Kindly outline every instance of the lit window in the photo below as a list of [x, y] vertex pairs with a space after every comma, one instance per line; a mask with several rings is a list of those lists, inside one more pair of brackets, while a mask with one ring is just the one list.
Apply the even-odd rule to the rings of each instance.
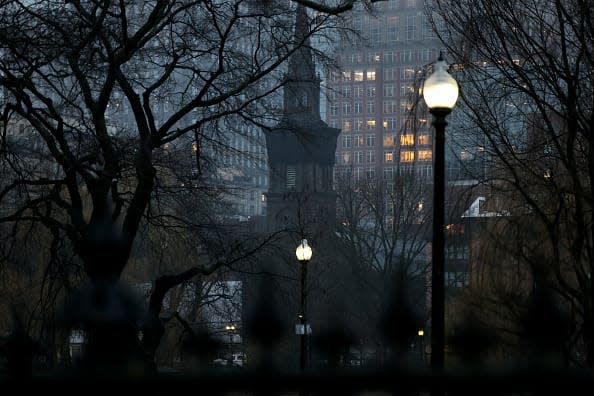
[[346, 70], [342, 72], [342, 74], [343, 80], [348, 81], [352, 80], [351, 79], [351, 71], [347, 70]]
[[354, 81], [363, 81], [363, 71], [359, 70], [355, 70], [357, 71], [354, 71]]
[[384, 154], [384, 162], [387, 163], [392, 163], [393, 161], [393, 152], [389, 151], [385, 151]]
[[400, 154], [400, 162], [410, 162], [414, 161], [414, 151], [402, 151]]
[[383, 137], [383, 146], [386, 147], [392, 147], [394, 144], [394, 136], [390, 135], [387, 135]]
[[407, 146], [414, 145], [414, 140], [415, 142], [414, 135], [415, 134], [402, 134], [400, 137], [400, 145], [403, 146]]
[[366, 121], [366, 125], [367, 129], [374, 129], [375, 127], [375, 119], [367, 119]]
[[349, 164], [350, 162], [350, 153], [343, 153], [342, 158], [343, 165], [344, 164]]
[[192, 146], [192, 150], [193, 152], [197, 152], [198, 148], [197, 143], [193, 143]]
[[432, 151], [430, 150], [419, 150], [418, 153], [418, 159], [421, 161], [428, 161], [432, 159]]
[[347, 132], [351, 130], [351, 122], [348, 120], [343, 120], [343, 124], [342, 129], [344, 132]]
[[418, 143], [421, 145], [427, 145], [431, 144], [431, 140], [429, 135], [425, 134], [423, 134], [418, 136]]
[[375, 70], [368, 70], [367, 73], [367, 80], [372, 81], [374, 81], [376, 78], [376, 74]]

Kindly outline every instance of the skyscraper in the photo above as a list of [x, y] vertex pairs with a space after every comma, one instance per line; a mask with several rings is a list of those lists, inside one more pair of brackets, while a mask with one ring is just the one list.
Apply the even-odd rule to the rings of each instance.
[[374, 4], [375, 12], [367, 13], [360, 5], [353, 10], [350, 16], [353, 29], [361, 34], [353, 43], [347, 40], [340, 44], [337, 60], [341, 70], [328, 73], [326, 116], [329, 126], [341, 129], [336, 154], [336, 176], [351, 176], [355, 183], [371, 180], [384, 180], [389, 183], [397, 173], [415, 171], [419, 176], [432, 177], [432, 147], [431, 130], [427, 115], [410, 113], [419, 97], [418, 92], [427, 66], [438, 57], [439, 43], [424, 12], [424, 2], [419, 0], [391, 0]]

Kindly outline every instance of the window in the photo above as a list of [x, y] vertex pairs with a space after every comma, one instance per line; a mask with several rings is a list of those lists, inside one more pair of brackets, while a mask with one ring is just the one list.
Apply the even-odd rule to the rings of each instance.
[[376, 87], [374, 86], [368, 86], [367, 85], [366, 90], [367, 97], [375, 97], [376, 95]]
[[383, 170], [383, 176], [384, 180], [393, 180], [394, 176], [394, 169], [391, 167], [385, 167]]
[[383, 103], [383, 110], [384, 114], [393, 114], [397, 112], [397, 104], [396, 100], [385, 100]]
[[393, 147], [394, 145], [394, 136], [392, 135], [385, 135], [383, 138], [383, 147]]
[[343, 132], [347, 132], [351, 131], [351, 122], [348, 120], [343, 120], [342, 129]]
[[359, 86], [354, 88], [355, 97], [356, 99], [363, 98], [364, 96], [365, 89], [364, 88]]
[[366, 146], [369, 147], [374, 147], [375, 145], [375, 135], [373, 134], [370, 134], [366, 135]]
[[354, 154], [354, 159], [356, 164], [361, 164], [363, 163], [364, 155], [362, 151], [355, 151]]
[[371, 164], [375, 162], [375, 151], [367, 151], [366, 154], [366, 162]]
[[394, 117], [385, 117], [383, 123], [383, 128], [386, 130], [392, 130], [396, 128], [396, 118]]
[[368, 101], [366, 104], [366, 113], [369, 114], [374, 114], [375, 112], [375, 102], [373, 101]]
[[332, 116], [337, 116], [338, 114], [338, 110], [339, 106], [336, 104], [332, 104], [330, 107], [330, 112]]
[[384, 93], [384, 97], [394, 97], [396, 94], [396, 85], [394, 84], [384, 84], [383, 89]]
[[399, 17], [397, 16], [392, 16], [387, 18], [387, 41], [390, 42], [398, 41], [399, 39]]
[[403, 116], [405, 116], [409, 110], [410, 111], [412, 108], [412, 103], [411, 103], [407, 100], [404, 99], [400, 101], [400, 114]]
[[346, 116], [346, 115], [350, 115], [351, 111], [351, 103], [349, 102], [343, 102], [342, 105], [342, 114]]
[[351, 94], [351, 87], [348, 85], [342, 87], [342, 97], [345, 98], [350, 98]]
[[432, 151], [430, 150], [419, 150], [418, 153], [418, 159], [421, 161], [430, 161], [432, 158]]
[[461, 288], [469, 283], [469, 272], [456, 271], [458, 272], [444, 272], [445, 281], [445, 285], [456, 288]]
[[401, 63], [408, 63], [412, 62], [413, 58], [413, 54], [412, 50], [404, 50], [400, 52], [400, 59]]
[[414, 151], [404, 150], [400, 152], [400, 162], [401, 162], [405, 163], [414, 161], [414, 156], [415, 152]]
[[363, 107], [362, 102], [355, 102], [354, 105], [354, 114], [360, 114], [362, 113], [362, 109]]
[[366, 73], [367, 80], [370, 81], [375, 81], [376, 79], [376, 74], [375, 70], [368, 70]]
[[357, 82], [363, 81], [363, 71], [359, 70], [355, 70], [354, 73], [354, 81], [358, 81]]
[[362, 135], [355, 135], [354, 138], [354, 147], [363, 147], [364, 145], [364, 139]]
[[347, 148], [351, 147], [351, 141], [352, 137], [349, 135], [344, 135], [342, 138], [342, 146], [343, 148]]
[[431, 140], [430, 135], [426, 134], [420, 134], [418, 137], [418, 144], [421, 145], [429, 145], [431, 144]]
[[286, 172], [286, 188], [291, 189], [295, 189], [296, 187], [296, 169], [294, 165], [287, 165]]
[[415, 134], [402, 134], [400, 137], [400, 145], [403, 146], [407, 146], [414, 145], [415, 140], [414, 135]]
[[406, 40], [409, 41], [415, 40], [416, 26], [416, 15], [410, 15], [406, 17]]
[[391, 151], [384, 151], [384, 163], [393, 163], [393, 152]]
[[345, 164], [349, 164], [350, 162], [350, 153], [343, 153], [342, 156], [342, 163]]
[[400, 88], [400, 95], [402, 96], [406, 96], [410, 94], [413, 94], [415, 91], [414, 85], [410, 84], [402, 84]]
[[392, 81], [396, 80], [397, 72], [397, 68], [395, 67], [389, 67], [384, 69], [384, 81]]
[[343, 81], [350, 81], [351, 79], [351, 72], [350, 70], [346, 70], [342, 72], [342, 77]]
[[381, 32], [379, 22], [377, 19], [371, 20], [369, 36], [370, 34], [370, 39], [372, 43], [376, 43], [380, 42], [381, 36]]
[[391, 50], [389, 51], [385, 51], [384, 54], [384, 63], [387, 64], [394, 64], [396, 59], [395, 52]]
[[366, 176], [367, 180], [374, 180], [375, 178], [375, 168], [367, 168], [366, 171]]
[[363, 130], [363, 125], [364, 125], [363, 121], [359, 118], [355, 118], [354, 121], [354, 127], [356, 131], [360, 131]]
[[375, 119], [371, 118], [370, 118], [366, 120], [366, 128], [367, 130], [371, 130], [375, 129]]
[[406, 80], [410, 80], [414, 79], [415, 75], [415, 69], [413, 68], [407, 67], [409, 68], [403, 68], [401, 71], [401, 79]]
[[397, 9], [399, 6], [399, 0], [389, 0], [388, 4], [388, 8], [391, 9]]
[[429, 39], [436, 38], [436, 35], [431, 24], [430, 19], [427, 15], [423, 15], [422, 20], [422, 38], [425, 39]]

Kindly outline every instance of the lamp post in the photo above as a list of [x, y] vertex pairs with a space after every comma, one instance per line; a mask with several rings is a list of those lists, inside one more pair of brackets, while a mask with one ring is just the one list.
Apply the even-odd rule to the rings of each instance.
[[422, 362], [424, 363], [424, 329], [422, 328], [420, 328], [417, 333], [419, 337], [419, 346], [421, 361]]
[[232, 323], [229, 324], [225, 326], [227, 327], [225, 327], [228, 333], [229, 343], [229, 345], [231, 345], [233, 341], [232, 339], [233, 335], [233, 333], [236, 329], [235, 325]]
[[444, 369], [445, 331], [445, 322], [444, 251], [444, 218], [445, 196], [445, 138], [446, 116], [450, 113], [456, 102], [459, 90], [457, 82], [447, 71], [447, 66], [441, 54], [438, 60], [434, 65], [433, 72], [425, 81], [423, 85], [423, 97], [433, 117], [434, 135], [434, 190], [433, 205], [434, 209], [433, 224], [432, 262], [431, 331], [431, 368], [436, 369]]
[[301, 266], [300, 302], [299, 322], [298, 331], [297, 333], [301, 335], [300, 342], [300, 368], [303, 373], [306, 366], [307, 358], [307, 333], [306, 306], [306, 298], [305, 289], [307, 273], [307, 265], [312, 256], [312, 250], [306, 239], [302, 239], [300, 244], [296, 247], [296, 256]]

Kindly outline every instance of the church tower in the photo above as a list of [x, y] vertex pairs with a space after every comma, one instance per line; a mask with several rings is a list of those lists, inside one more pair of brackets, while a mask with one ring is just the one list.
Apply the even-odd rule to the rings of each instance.
[[308, 17], [304, 6], [298, 5], [296, 10], [295, 37], [296, 44], [303, 44], [290, 58], [287, 73], [285, 77], [283, 117], [276, 127], [266, 132], [266, 139], [270, 176], [270, 183], [267, 195], [267, 226], [269, 231], [281, 229], [296, 229], [302, 232], [316, 232], [334, 223], [336, 214], [336, 195], [332, 186], [332, 182], [337, 136], [341, 130], [327, 126], [320, 118], [320, 80], [316, 73], [310, 45]]

